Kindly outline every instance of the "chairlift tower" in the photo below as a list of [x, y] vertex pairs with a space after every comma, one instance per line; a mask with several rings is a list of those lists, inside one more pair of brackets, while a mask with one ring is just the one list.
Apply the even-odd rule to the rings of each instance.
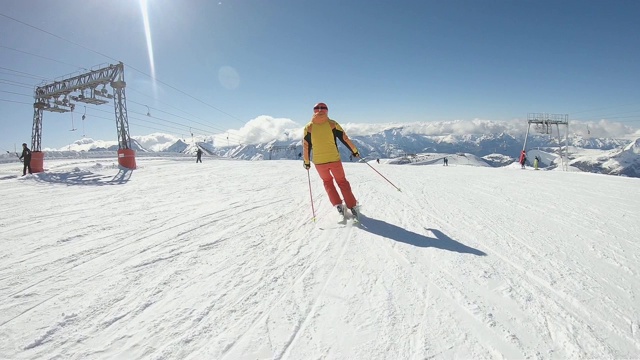
[[[568, 135], [569, 131], [568, 124], [568, 114], [559, 114], [537, 113], [529, 113], [527, 117], [528, 119], [528, 126], [523, 147], [523, 151], [525, 151], [529, 133], [532, 125], [535, 125], [535, 130], [539, 133], [553, 136], [553, 124], [556, 127], [557, 133], [558, 144], [560, 148], [559, 154], [561, 159], [561, 165], [563, 170], [568, 170]], [[563, 152], [561, 141], [562, 141], [559, 128], [561, 124], [565, 126], [565, 146]]]
[[[32, 161], [31, 165], [34, 172], [44, 172], [44, 154], [41, 150], [42, 128], [42, 123], [44, 111], [48, 111], [61, 113], [73, 111], [77, 102], [82, 102], [87, 104], [100, 105], [108, 103], [113, 99], [118, 140], [118, 161], [121, 166], [130, 169], [135, 169], [135, 152], [131, 147], [126, 102], [124, 74], [124, 64], [120, 62], [117, 64], [99, 68], [86, 73], [74, 76], [36, 87], [34, 94], [34, 109], [32, 133]], [[107, 86], [112, 87], [112, 94], [107, 90]]]

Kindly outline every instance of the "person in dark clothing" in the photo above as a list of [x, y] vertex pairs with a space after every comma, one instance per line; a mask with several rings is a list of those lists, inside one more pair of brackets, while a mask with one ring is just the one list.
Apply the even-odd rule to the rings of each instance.
[[378, 157], [376, 160], [379, 165], [380, 163], [380, 161]]
[[198, 147], [197, 154], [196, 152], [197, 158], [196, 163], [200, 162], [201, 163], [202, 163], [202, 159], [201, 159], [203, 151], [199, 148]]
[[30, 167], [31, 155], [31, 150], [28, 148], [26, 142], [21, 145], [23, 146], [23, 150], [21, 156], [19, 157], [21, 161], [23, 161], [24, 164], [23, 169], [23, 176], [25, 176], [28, 169], [29, 174], [32, 174], [31, 165]]
[[449, 158], [445, 157], [443, 159], [443, 164], [444, 166], [448, 166], [448, 159]]

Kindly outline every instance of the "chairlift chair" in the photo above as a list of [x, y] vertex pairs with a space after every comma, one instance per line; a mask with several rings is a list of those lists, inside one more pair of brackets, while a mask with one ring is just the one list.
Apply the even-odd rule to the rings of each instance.
[[78, 130], [74, 127], [74, 124], [73, 111], [69, 112], [71, 113], [71, 118], [72, 126], [70, 130], [68, 131], [74, 131]]
[[83, 137], [87, 136], [85, 134], [85, 130], [84, 121], [86, 117], [86, 106], [84, 106], [85, 110], [83, 115], [82, 116], [82, 137]]

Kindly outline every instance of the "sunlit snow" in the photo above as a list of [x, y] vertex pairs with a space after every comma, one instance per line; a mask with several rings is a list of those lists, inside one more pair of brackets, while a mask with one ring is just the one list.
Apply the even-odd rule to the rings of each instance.
[[471, 166], [434, 161], [423, 166], [393, 165], [386, 158], [368, 163], [403, 191], [398, 191], [365, 163], [345, 163], [345, 171], [363, 211], [361, 224], [340, 224], [315, 170], [305, 171], [300, 161], [234, 161], [205, 156], [201, 165], [193, 157], [137, 157], [138, 170], [121, 171], [113, 159], [45, 159], [46, 172], [22, 177], [21, 163], [0, 163], [0, 191], [4, 205], [0, 211], [0, 359], [354, 359], [637, 358], [640, 354], [640, 219], [640, 179], [588, 173]]

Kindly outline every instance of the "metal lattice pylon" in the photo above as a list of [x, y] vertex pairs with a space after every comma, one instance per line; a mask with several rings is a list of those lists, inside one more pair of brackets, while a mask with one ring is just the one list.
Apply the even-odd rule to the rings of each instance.
[[[119, 143], [119, 149], [130, 149], [131, 145], [126, 107], [124, 72], [124, 64], [121, 62], [115, 65], [111, 65], [78, 75], [36, 87], [34, 94], [34, 111], [32, 133], [32, 151], [41, 151], [43, 111], [62, 112], [74, 111], [75, 106], [74, 102], [82, 102], [97, 105], [108, 103], [113, 98], [114, 104]], [[108, 93], [105, 86], [112, 86], [113, 94]], [[102, 85], [102, 89], [97, 88]]]
[[[534, 124], [537, 131], [544, 134], [553, 135], [553, 124], [557, 128], [558, 143], [560, 150], [559, 154], [561, 159], [561, 165], [563, 170], [568, 170], [568, 135], [569, 131], [568, 124], [568, 114], [559, 114], [537, 113], [528, 113], [528, 126], [523, 147], [523, 151], [526, 151], [526, 147], [529, 133], [532, 124]], [[561, 139], [559, 127], [561, 125], [565, 125], [565, 146], [563, 151], [561, 143]]]

